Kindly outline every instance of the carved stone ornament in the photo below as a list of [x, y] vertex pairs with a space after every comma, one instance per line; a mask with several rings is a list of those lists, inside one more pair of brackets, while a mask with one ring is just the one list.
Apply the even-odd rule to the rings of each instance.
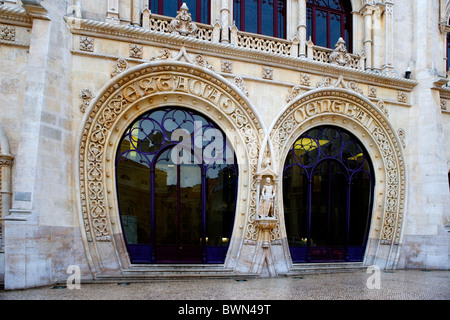
[[347, 51], [347, 49], [345, 45], [345, 41], [344, 41], [341, 36], [335, 46], [335, 47], [334, 51], [330, 54], [329, 58], [331, 63], [333, 64], [337, 64], [341, 66], [346, 66], [351, 62], [351, 58]]
[[195, 63], [196, 63], [201, 66], [209, 69], [213, 71], [215, 71], [214, 70], [213, 66], [209, 64], [207, 60], [205, 59], [203, 55], [196, 55], [194, 59]]
[[14, 26], [0, 25], [0, 40], [11, 41], [15, 41], [15, 28]]
[[295, 99], [302, 91], [302, 87], [299, 85], [297, 85], [295, 86], [289, 90], [288, 95], [286, 98], [286, 102], [289, 102]]
[[406, 132], [403, 128], [399, 128], [397, 132], [399, 139], [404, 149], [405, 147], [406, 149]]
[[81, 92], [80, 97], [82, 100], [82, 102], [80, 106], [80, 110], [83, 114], [85, 111], [94, 97], [94, 95], [90, 89], [83, 89]]
[[141, 45], [134, 44], [130, 44], [129, 49], [129, 55], [131, 58], [142, 59], [143, 55], [143, 46]]
[[79, 46], [79, 50], [84, 51], [93, 52], [94, 50], [94, 40], [92, 37], [82, 36], [80, 38]]
[[172, 55], [169, 49], [168, 48], [164, 48], [162, 49], [161, 49], [159, 54], [151, 58], [150, 61], [154, 61], [165, 60], [172, 58]]
[[168, 26], [168, 30], [173, 34], [175, 34], [192, 37], [198, 32], [198, 28], [196, 24], [192, 20], [191, 15], [187, 6], [184, 2], [179, 11], [177, 11], [177, 15], [171, 22]]
[[249, 95], [246, 85], [242, 77], [240, 76], [236, 76], [234, 79], [234, 84], [247, 96]]
[[221, 65], [221, 71], [227, 73], [232, 73], [232, 61], [228, 60], [222, 60]]
[[121, 58], [119, 59], [118, 59], [114, 66], [113, 72], [111, 74], [111, 78], [112, 78], [123, 72], [127, 69], [128, 69], [128, 63], [125, 59]]

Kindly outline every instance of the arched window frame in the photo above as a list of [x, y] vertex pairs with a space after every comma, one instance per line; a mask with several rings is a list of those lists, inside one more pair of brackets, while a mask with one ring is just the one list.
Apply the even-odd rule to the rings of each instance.
[[325, 42], [318, 40], [317, 29], [317, 10], [326, 12], [327, 16], [326, 37], [325, 41], [326, 43], [325, 47], [329, 48], [333, 48], [338, 39], [331, 39], [331, 14], [339, 15], [341, 20], [340, 23], [340, 36], [345, 40], [347, 49], [349, 52], [353, 52], [353, 39], [352, 32], [353, 28], [352, 13], [352, 6], [350, 0], [328, 0], [331, 1], [338, 1], [341, 9], [327, 7], [320, 5], [319, 0], [311, 0], [306, 2], [307, 10], [307, 38], [311, 37], [313, 43], [320, 46], [319, 42]]
[[[237, 199], [238, 166], [234, 151], [224, 132], [210, 119], [204, 115], [188, 108], [172, 106], [154, 109], [141, 115], [133, 121], [120, 140], [119, 148], [116, 152], [116, 180], [119, 204], [121, 204], [119, 182], [119, 166], [122, 161], [127, 161], [134, 157], [136, 162], [146, 165], [149, 171], [149, 199], [148, 206], [150, 218], [150, 235], [145, 243], [136, 243], [128, 241], [121, 212], [121, 222], [124, 238], [132, 263], [175, 263], [160, 250], [157, 258], [157, 248], [158, 242], [155, 236], [156, 224], [156, 216], [165, 213], [155, 207], [157, 191], [156, 170], [158, 162], [173, 160], [174, 154], [178, 156], [187, 152], [189, 153], [188, 159], [180, 159], [181, 163], [174, 162], [168, 166], [175, 166], [177, 173], [176, 189], [177, 197], [176, 211], [179, 222], [182, 214], [180, 192], [181, 188], [180, 171], [180, 165], [189, 164], [198, 167], [200, 175], [201, 197], [201, 214], [201, 246], [202, 256], [200, 261], [198, 255], [195, 261], [184, 261], [184, 263], [224, 263], [232, 233], [235, 212], [222, 218], [229, 219], [228, 224], [221, 225], [226, 236], [226, 245], [215, 245], [208, 242], [208, 220], [211, 216], [208, 211], [208, 201], [210, 177], [208, 171], [213, 170], [223, 165], [224, 172], [231, 173], [232, 177], [222, 176], [222, 188], [231, 187], [234, 183], [235, 193], [222, 194], [234, 200], [235, 206]], [[176, 122], [174, 117], [176, 113], [184, 115], [186, 121]], [[150, 131], [143, 130], [141, 120], [151, 124], [147, 129], [153, 127]], [[121, 150], [123, 141], [128, 141], [129, 149]], [[185, 131], [184, 123], [190, 123], [192, 132]], [[184, 130], [186, 135], [178, 137], [178, 129]], [[200, 121], [202, 126], [195, 126], [194, 121]], [[179, 234], [181, 225], [177, 223], [176, 227]], [[159, 113], [158, 119], [154, 118], [155, 113]], [[159, 137], [149, 137], [159, 133]], [[144, 133], [143, 139], [137, 137]], [[203, 143], [200, 147], [198, 138]], [[226, 201], [232, 206], [233, 201]], [[151, 139], [151, 144], [145, 145]], [[211, 129], [210, 135], [206, 132]], [[168, 158], [160, 158], [164, 155]]]
[[[358, 250], [367, 246], [369, 226], [373, 208], [373, 197], [375, 184], [375, 180], [373, 166], [366, 150], [359, 140], [350, 132], [342, 128], [331, 126], [321, 126], [312, 128], [300, 136], [293, 145], [286, 158], [283, 171], [283, 175], [294, 167], [298, 167], [307, 184], [304, 188], [304, 196], [307, 202], [306, 216], [306, 228], [307, 238], [301, 240], [305, 240], [305, 247], [296, 253], [293, 253], [299, 248], [290, 247], [293, 262], [312, 262], [311, 252], [312, 248], [311, 239], [312, 201], [314, 178], [318, 172], [317, 170], [323, 163], [333, 163], [341, 168], [347, 182], [345, 216], [346, 223], [345, 246], [345, 261], [358, 261], [363, 258]], [[362, 174], [367, 176], [370, 182], [370, 190], [368, 206], [369, 210], [367, 220], [366, 230], [363, 242], [363, 246], [355, 251], [350, 251], [351, 246], [349, 241], [350, 229], [350, 219], [352, 202], [351, 193], [351, 185], [358, 179], [356, 175]], [[320, 137], [314, 138], [308, 135], [314, 130], [320, 130], [320, 134], [328, 129], [335, 130], [340, 137], [345, 132], [351, 139], [337, 147], [338, 152], [334, 151], [330, 154], [325, 154], [322, 149]], [[363, 160], [357, 167], [352, 167], [349, 162], [347, 165], [342, 157], [343, 156], [347, 146], [352, 144], [357, 145], [361, 156]], [[303, 146], [302, 139], [306, 139], [305, 147], [313, 150], [318, 150], [318, 154], [312, 162], [303, 158], [308, 153], [298, 156], [294, 156], [298, 141]], [[308, 140], [314, 141], [308, 145]], [[294, 161], [288, 164], [288, 159]], [[356, 157], [356, 154], [349, 154]], [[283, 190], [284, 193], [290, 190]]]
[[[287, 0], [247, 0], [248, 1], [254, 1], [256, 6], [256, 21], [250, 21], [246, 20], [246, 0], [237, 0], [233, 0], [233, 18], [238, 29], [245, 32], [250, 32], [278, 38], [286, 38], [287, 22], [286, 12], [287, 10]], [[277, 6], [275, 10], [273, 10], [273, 21], [272, 34], [268, 34], [263, 31], [263, 24], [265, 23], [263, 20], [263, 6], [266, 2], [273, 1]], [[253, 22], [252, 25], [256, 22], [256, 27], [250, 28], [250, 22]], [[250, 31], [256, 29], [255, 31]]]

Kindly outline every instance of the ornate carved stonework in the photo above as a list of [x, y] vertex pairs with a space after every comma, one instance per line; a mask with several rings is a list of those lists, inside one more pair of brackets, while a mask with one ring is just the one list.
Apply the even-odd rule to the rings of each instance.
[[93, 52], [94, 50], [94, 39], [91, 37], [84, 36], [80, 36], [79, 43], [79, 50], [84, 51]]
[[90, 89], [83, 89], [81, 92], [80, 97], [82, 100], [82, 102], [80, 106], [80, 110], [83, 114], [85, 111], [94, 97], [94, 95]]
[[246, 85], [242, 77], [240, 76], [236, 76], [234, 79], [234, 84], [247, 96], [249, 95], [247, 89]]
[[155, 56], [150, 59], [152, 61], [166, 60], [172, 58], [172, 55], [169, 49], [168, 48], [164, 48], [162, 49], [161, 49], [159, 54]]
[[398, 102], [406, 103], [407, 101], [407, 93], [403, 91], [398, 91]]
[[406, 132], [403, 128], [399, 128], [397, 132], [397, 133], [399, 137], [399, 139], [404, 149], [405, 147], [406, 149]]
[[190, 11], [184, 2], [180, 9], [177, 13], [177, 15], [171, 22], [168, 26], [168, 30], [173, 34], [176, 34], [191, 37], [195, 35], [198, 31], [197, 25], [192, 21], [191, 14], [187, 11]]
[[334, 51], [330, 54], [329, 58], [331, 63], [333, 64], [337, 64], [341, 66], [346, 66], [350, 64], [351, 60], [351, 56], [348, 54], [347, 49], [345, 45], [345, 41], [341, 38], [340, 37], [337, 43], [336, 43]]
[[228, 60], [222, 60], [221, 65], [221, 71], [226, 73], [230, 73], [234, 72], [232, 70], [232, 61]]
[[295, 99], [302, 91], [302, 87], [299, 85], [297, 85], [295, 86], [289, 90], [288, 95], [286, 98], [286, 102], [289, 102]]
[[129, 47], [129, 54], [130, 58], [141, 59], [142, 59], [143, 55], [143, 46], [141, 45], [134, 44], [130, 44]]
[[265, 79], [269, 80], [273, 80], [273, 67], [263, 66], [262, 74], [262, 78]]
[[15, 41], [15, 27], [13, 26], [4, 25], [0, 25], [0, 40], [11, 41]]
[[301, 74], [300, 77], [300, 85], [307, 86], [309, 87], [311, 84], [311, 79], [310, 75], [306, 74]]
[[[112, 159], [106, 154], [114, 154], [115, 150], [109, 151], [114, 144], [106, 139], [115, 129], [121, 118], [129, 118], [123, 114], [134, 107], [136, 101], [151, 101], [153, 96], [164, 101], [173, 96], [178, 101], [181, 93], [190, 96], [193, 101], [209, 101], [220, 115], [219, 119], [227, 119], [234, 127], [242, 142], [242, 146], [246, 149], [245, 153], [249, 156], [246, 174], [252, 176], [256, 170], [256, 165], [259, 152], [261, 127], [252, 111], [241, 96], [223, 83], [207, 74], [194, 64], [176, 61], [172, 63], [168, 62], [156, 62], [123, 77], [119, 77], [116, 83], [97, 97], [87, 120], [81, 141], [80, 150], [80, 184], [82, 213], [87, 241], [111, 241], [111, 232], [110, 211], [116, 206], [108, 196], [106, 184], [113, 185], [111, 173], [106, 170]], [[256, 213], [256, 183], [249, 186], [250, 199], [248, 207], [249, 215]]]
[[126, 70], [127, 68], [128, 70], [128, 63], [125, 59], [121, 58], [119, 59], [118, 59], [114, 66], [113, 71], [111, 74], [111, 78], [112, 78], [120, 74]]
[[[272, 144], [277, 147], [273, 150], [279, 166], [282, 166], [288, 150], [302, 131], [298, 129], [306, 125], [311, 126], [316, 117], [322, 118], [327, 117], [328, 121], [336, 121], [341, 118], [340, 124], [353, 123], [352, 128], [363, 127], [362, 132], [369, 132], [383, 161], [383, 166], [379, 168], [384, 170], [386, 177], [383, 185], [385, 198], [384, 209], [380, 238], [382, 244], [398, 244], [400, 238], [404, 205], [405, 181], [405, 171], [403, 158], [401, 152], [401, 143], [390, 126], [377, 108], [354, 95], [345, 92], [341, 89], [331, 88], [327, 91], [323, 89], [308, 93], [285, 110], [273, 127], [271, 134]], [[361, 140], [368, 135], [361, 133]], [[370, 141], [368, 145], [374, 145]]]

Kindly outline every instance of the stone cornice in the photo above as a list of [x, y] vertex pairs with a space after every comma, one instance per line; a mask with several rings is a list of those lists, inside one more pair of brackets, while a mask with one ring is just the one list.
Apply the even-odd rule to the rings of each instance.
[[251, 61], [269, 66], [282, 68], [319, 75], [326, 75], [338, 77], [342, 74], [348, 79], [365, 83], [410, 91], [417, 85], [417, 81], [395, 77], [382, 75], [366, 71], [352, 69], [335, 65], [318, 62], [303, 58], [272, 54], [226, 44], [209, 42], [189, 37], [149, 30], [142, 28], [123, 25], [115, 25], [104, 22], [68, 17], [64, 17], [70, 29], [73, 34], [144, 44], [148, 45], [163, 46], [168, 48], [177, 50], [183, 45], [191, 52], [204, 54], [221, 58], [225, 58], [239, 60], [246, 62]]
[[27, 13], [25, 9], [17, 7], [13, 7], [2, 5], [0, 5], [0, 23], [4, 23], [18, 26], [31, 27], [32, 25], [32, 20], [28, 14]]

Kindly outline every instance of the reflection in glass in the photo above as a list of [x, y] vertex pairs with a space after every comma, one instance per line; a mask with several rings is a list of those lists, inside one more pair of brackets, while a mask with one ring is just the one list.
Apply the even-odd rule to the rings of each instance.
[[[231, 235], [236, 202], [237, 184], [237, 166], [230, 144], [221, 130], [207, 118], [194, 112], [180, 108], [164, 108], [150, 111], [132, 123], [122, 138], [117, 154], [116, 163], [117, 187], [122, 228], [132, 263], [224, 263]], [[181, 129], [184, 135], [179, 135]]]
[[283, 177], [283, 195], [286, 229], [292, 258], [294, 262], [359, 261], [363, 258], [365, 246], [367, 240], [372, 207], [373, 181], [373, 171], [367, 152], [361, 144], [351, 133], [335, 127], [323, 126], [309, 130], [296, 140], [285, 161]]

